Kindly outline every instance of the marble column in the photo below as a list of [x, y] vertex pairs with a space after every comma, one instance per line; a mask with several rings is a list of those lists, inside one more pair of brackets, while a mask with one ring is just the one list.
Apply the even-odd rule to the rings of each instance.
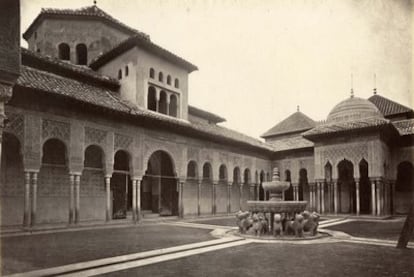
[[381, 199], [380, 201], [381, 195], [381, 181], [375, 181], [376, 183], [376, 207], [377, 211], [376, 215], [379, 216], [382, 214], [381, 207]]
[[75, 223], [74, 222], [74, 198], [75, 176], [74, 174], [70, 174], [69, 179], [70, 177], [69, 192], [69, 224]]
[[359, 217], [360, 213], [360, 184], [359, 180], [357, 180], [355, 181], [356, 197], [356, 213]]
[[337, 214], [338, 212], [338, 183], [336, 180], [334, 183], [334, 213]]
[[111, 177], [107, 176], [105, 178], [106, 197], [106, 221], [110, 221], [112, 219], [111, 212], [111, 194], [110, 185]]
[[216, 214], [216, 183], [213, 183], [212, 188], [212, 213], [213, 215]]
[[136, 212], [136, 219], [138, 223], [141, 219], [141, 193], [142, 181], [142, 177], [136, 179], [136, 209], [135, 214]]
[[37, 172], [33, 172], [31, 173], [32, 185], [32, 195], [31, 214], [31, 226], [34, 226], [36, 223], [37, 202], [37, 188], [38, 174]]
[[392, 182], [391, 185], [391, 212], [393, 214], [395, 214], [395, 199], [396, 201], [395, 194], [395, 182]]
[[30, 188], [31, 178], [31, 174], [29, 171], [25, 171], [25, 186], [24, 197], [25, 195], [24, 202], [24, 207], [23, 226], [25, 227], [29, 227], [30, 225]]
[[178, 181], [179, 189], [179, 208], [179, 217], [182, 218], [183, 218], [184, 214], [184, 205], [183, 201], [184, 187], [184, 181], [183, 179], [179, 179]]
[[[243, 194], [243, 183], [240, 183], [239, 188], [240, 193], [238, 194], [240, 195], [239, 200], [239, 209], [242, 210]], [[247, 186], [249, 185], [247, 184], [246, 184]]]
[[136, 179], [132, 179], [132, 213], [133, 221], [136, 222], [137, 222], [137, 213], [136, 215], [137, 209], [137, 181]]
[[78, 174], [74, 176], [75, 192], [75, 199], [74, 218], [75, 224], [79, 223], [80, 219], [80, 175]]
[[376, 188], [376, 181], [372, 180], [371, 181], [371, 213], [374, 217], [376, 214], [376, 194], [375, 190], [376, 192], [375, 186]]
[[325, 212], [325, 194], [324, 189], [325, 183], [323, 182], [321, 182], [321, 213], [324, 214]]
[[320, 197], [321, 199], [320, 190], [320, 184], [321, 186], [320, 182], [315, 182], [316, 192], [316, 210], [319, 214], [321, 211], [321, 207], [320, 203], [321, 201]]
[[200, 202], [201, 192], [201, 183], [202, 185], [200, 178], [197, 182], [197, 215], [200, 216], [201, 212]]
[[232, 187], [231, 183], [228, 183], [227, 186], [227, 213], [231, 213], [231, 195]]

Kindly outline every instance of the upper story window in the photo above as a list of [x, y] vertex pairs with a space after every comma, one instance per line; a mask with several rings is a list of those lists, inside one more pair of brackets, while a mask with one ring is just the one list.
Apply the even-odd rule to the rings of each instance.
[[171, 85], [171, 77], [169, 74], [167, 77], [167, 84], [170, 85]]
[[77, 64], [82, 65], [87, 65], [87, 48], [85, 44], [81, 43], [82, 44], [78, 44], [77, 43], [76, 48]]
[[155, 78], [155, 70], [152, 68], [150, 68], [149, 74], [150, 78]]
[[70, 60], [70, 49], [69, 45], [65, 43], [60, 43], [58, 47], [59, 55], [59, 59], [64, 60]]
[[129, 74], [129, 67], [127, 66], [125, 66], [125, 76], [128, 76]]
[[163, 82], [163, 73], [161, 72], [159, 72], [158, 78], [159, 82]]
[[179, 88], [179, 81], [176, 77], [174, 81], [174, 86], [175, 88]]
[[118, 74], [118, 78], [119, 80], [122, 79], [122, 71], [123, 70], [119, 69]]

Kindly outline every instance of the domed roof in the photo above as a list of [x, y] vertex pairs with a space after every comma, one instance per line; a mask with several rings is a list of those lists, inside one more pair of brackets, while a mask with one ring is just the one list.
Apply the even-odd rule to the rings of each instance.
[[332, 109], [327, 118], [327, 123], [335, 123], [351, 121], [362, 119], [371, 118], [384, 118], [384, 117], [379, 110], [373, 103], [368, 100], [362, 98], [356, 97], [351, 97], [343, 101], [338, 104]]

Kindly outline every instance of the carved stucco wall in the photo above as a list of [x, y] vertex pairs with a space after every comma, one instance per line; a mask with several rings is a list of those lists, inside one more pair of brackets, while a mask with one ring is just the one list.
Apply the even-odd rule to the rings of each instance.
[[307, 173], [307, 177], [309, 184], [314, 182], [314, 156], [304, 156], [302, 157], [293, 157], [281, 159], [274, 162], [274, 167], [278, 167], [280, 174], [281, 180], [286, 180], [286, 170], [289, 170], [291, 175], [291, 182], [295, 184], [299, 183], [299, 171], [302, 169], [306, 169]]

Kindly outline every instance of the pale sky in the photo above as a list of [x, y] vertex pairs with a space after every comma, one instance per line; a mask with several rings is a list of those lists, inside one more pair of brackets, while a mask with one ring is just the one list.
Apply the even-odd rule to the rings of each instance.
[[[413, 0], [290, 0], [270, 1], [212, 0], [208, 1], [182, 0], [98, 0], [97, 6], [124, 23], [150, 35], [152, 41], [193, 63], [199, 67], [199, 71], [191, 73], [189, 83], [189, 103], [227, 118], [226, 126], [257, 138], [274, 125], [296, 111], [296, 106], [300, 104], [300, 110], [315, 120], [325, 119], [331, 109], [350, 95], [352, 73], [355, 96], [367, 98], [372, 95], [375, 74], [379, 94], [413, 108], [413, 94], [412, 45], [413, 29]], [[21, 0], [22, 32], [24, 32], [43, 7], [66, 8], [77, 8], [92, 5], [93, 0]]]

